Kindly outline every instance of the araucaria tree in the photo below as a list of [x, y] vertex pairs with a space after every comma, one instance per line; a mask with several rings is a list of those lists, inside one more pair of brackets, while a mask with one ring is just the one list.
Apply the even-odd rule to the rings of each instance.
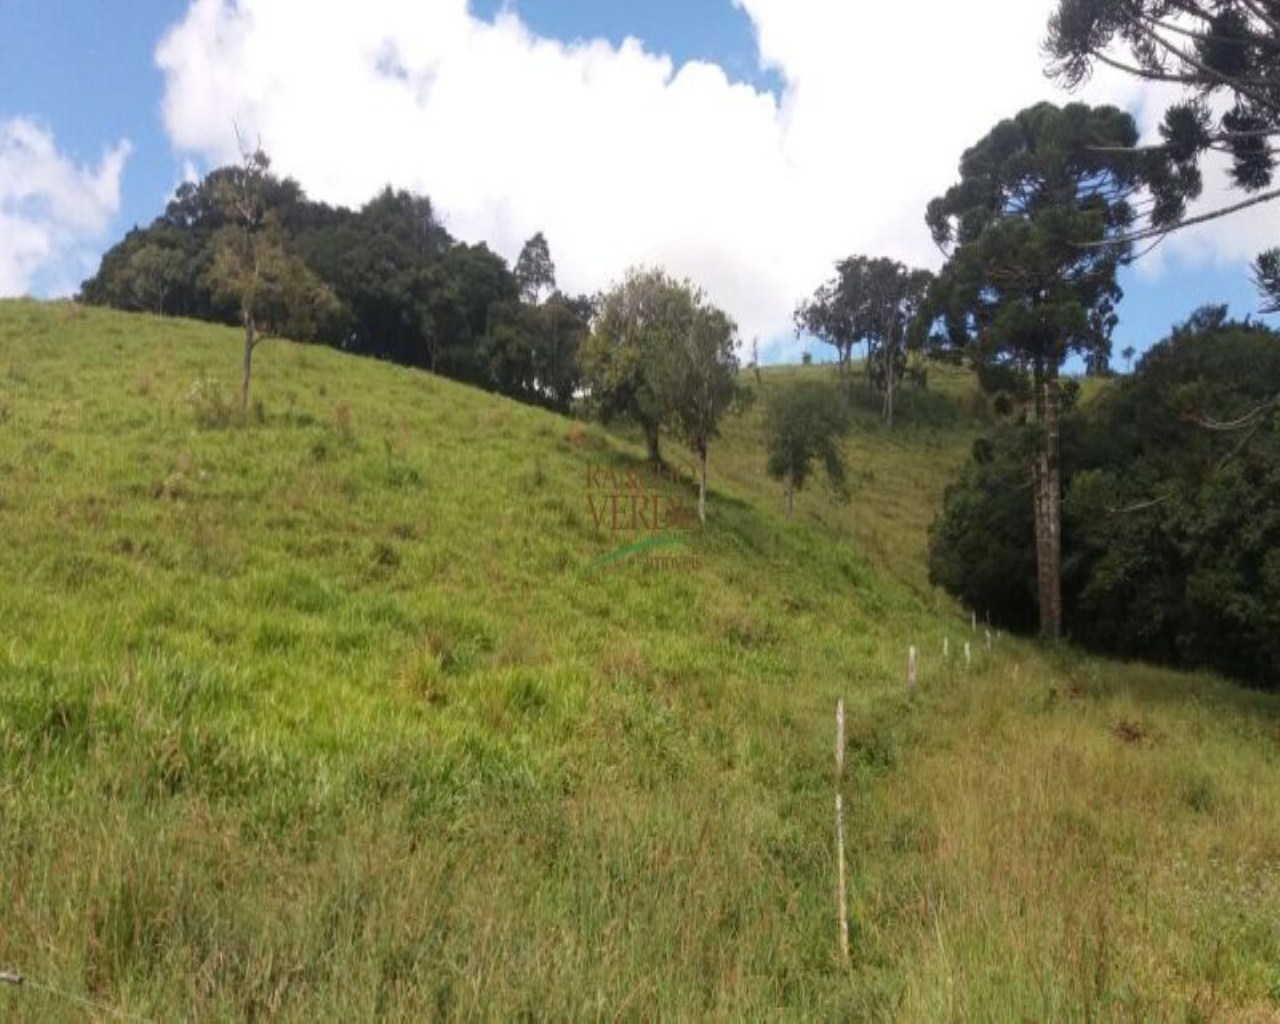
[[[1144, 80], [1185, 87], [1184, 96], [1165, 111], [1158, 148], [1179, 166], [1177, 172], [1154, 184], [1155, 211], [1168, 201], [1177, 206], [1200, 157], [1213, 151], [1230, 156], [1232, 182], [1250, 198], [1188, 219], [1166, 217], [1141, 227], [1140, 235], [1156, 237], [1175, 225], [1194, 224], [1280, 197], [1280, 188], [1272, 188], [1277, 151], [1274, 140], [1280, 135], [1280, 6], [1273, 0], [1060, 0], [1050, 20], [1046, 49], [1052, 73], [1072, 89], [1087, 79], [1096, 63], [1123, 71]], [[1280, 304], [1280, 249], [1260, 255], [1253, 275], [1270, 309]]]
[[287, 251], [282, 228], [271, 210], [267, 209], [267, 191], [272, 182], [269, 174], [270, 160], [260, 146], [254, 152], [244, 152], [241, 167], [223, 180], [218, 199], [228, 221], [215, 238], [213, 261], [207, 275], [211, 291], [218, 300], [237, 303], [245, 337], [242, 364], [241, 408], [246, 412], [249, 404], [253, 353], [264, 334], [284, 330], [292, 323], [301, 337], [311, 332], [314, 320], [330, 314], [336, 303], [330, 291], [299, 257]]
[[832, 488], [840, 498], [846, 495], [846, 469], [839, 442], [848, 429], [849, 415], [847, 402], [834, 386], [825, 381], [800, 379], [769, 390], [765, 412], [765, 431], [767, 451], [766, 469], [770, 477], [784, 482], [786, 489], [786, 509], [789, 517], [793, 511], [795, 493], [803, 489], [811, 474], [815, 462], [820, 463]]
[[[1136, 150], [1137, 132], [1131, 116], [1115, 108], [1041, 103], [1000, 124], [961, 157], [960, 182], [928, 205], [927, 222], [934, 238], [948, 258], [933, 293], [933, 311], [943, 316], [950, 342], [965, 347], [976, 364], [1004, 363], [1030, 376], [1040, 440], [1032, 468], [1040, 629], [1042, 636], [1058, 640], [1062, 631], [1061, 567], [1060, 370], [1073, 353], [1094, 366], [1107, 357], [1121, 291], [1116, 281], [1117, 267], [1132, 255], [1126, 238], [1135, 220], [1135, 206], [1171, 174], [1167, 154]], [[1172, 194], [1155, 218], [1166, 223], [1183, 212], [1177, 194]]]

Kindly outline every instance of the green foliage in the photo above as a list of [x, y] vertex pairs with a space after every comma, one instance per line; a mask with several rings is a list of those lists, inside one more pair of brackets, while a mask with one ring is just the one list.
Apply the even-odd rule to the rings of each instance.
[[666, 409], [665, 421], [679, 439], [687, 444], [695, 453], [704, 454], [711, 440], [717, 436], [722, 415], [732, 407], [738, 394], [736, 344], [736, 325], [724, 312], [709, 304], [701, 291], [692, 290], [693, 305], [687, 322], [671, 347], [662, 354], [659, 372], [660, 387]]
[[[999, 124], [961, 157], [960, 181], [928, 205], [926, 218], [935, 242], [949, 254], [922, 319], [942, 319], [951, 345], [968, 351], [973, 364], [1007, 363], [1018, 376], [1029, 374], [1042, 444], [1032, 463], [1040, 622], [1043, 637], [1058, 640], [1063, 630], [1060, 548], [1061, 459], [1058, 422], [1061, 409], [1059, 371], [1070, 354], [1079, 355], [1094, 375], [1105, 372], [1121, 289], [1116, 280], [1118, 267], [1131, 251], [1124, 235], [1134, 219], [1134, 204], [1162, 165], [1157, 154], [1136, 150], [1137, 130], [1131, 115], [1116, 108], [1040, 103]], [[1014, 412], [1014, 397], [1005, 397], [1006, 412]]]
[[1119, 240], [1133, 221], [1136, 195], [1150, 181], [1149, 169], [1134, 151], [1138, 133], [1130, 115], [1115, 108], [1041, 103], [1000, 124], [961, 157], [960, 182], [928, 205], [927, 220], [935, 241], [950, 253], [934, 292], [930, 310], [943, 317], [951, 344], [969, 350], [975, 363], [1005, 361], [1045, 371], [1056, 370], [1071, 353], [1093, 362], [1106, 359], [1120, 294], [1115, 272], [1129, 249]]
[[537, 305], [556, 290], [555, 266], [550, 254], [549, 246], [542, 232], [538, 232], [523, 245], [513, 271], [522, 301], [530, 305]]
[[581, 348], [589, 333], [595, 303], [586, 297], [569, 297], [558, 291], [538, 305], [508, 304], [495, 308], [490, 331], [483, 344], [483, 352], [488, 368], [488, 378], [494, 389], [518, 400], [566, 412], [570, 409], [581, 382]]
[[766, 467], [769, 476], [786, 484], [789, 510], [795, 492], [802, 491], [810, 476], [815, 462], [820, 464], [833, 491], [838, 497], [847, 497], [846, 468], [839, 442], [848, 429], [850, 421], [846, 402], [837, 389], [827, 382], [809, 379], [800, 379], [768, 391], [764, 424], [767, 456]]
[[1251, 266], [1255, 285], [1265, 301], [1261, 312], [1269, 314], [1280, 312], [1280, 249], [1271, 249], [1260, 254]]
[[[855, 345], [867, 344], [866, 370], [875, 390], [889, 396], [906, 371], [908, 347], [921, 348], [924, 330], [918, 322], [933, 276], [928, 271], [912, 270], [888, 258], [849, 257], [836, 263], [837, 276], [818, 287], [813, 296], [799, 305], [795, 313], [796, 331], [808, 333], [835, 347], [841, 372], [846, 371]], [[891, 397], [886, 406], [886, 418], [891, 420]]]
[[1276, 686], [1275, 664], [1280, 663], [1280, 564], [1275, 555], [1280, 546], [1280, 338], [1266, 329], [1229, 323], [1212, 316], [1195, 318], [1145, 355], [1133, 377], [1093, 409], [1080, 472], [1068, 490], [1068, 520], [1077, 545], [1074, 587], [1079, 639], [1096, 649], [1182, 665], [1210, 667], [1261, 686]]
[[261, 229], [247, 236], [241, 229], [229, 226], [220, 230], [213, 238], [213, 260], [206, 274], [206, 282], [214, 301], [239, 304], [243, 315], [250, 315], [261, 334], [279, 337], [300, 338], [313, 337], [327, 324], [341, 316], [341, 309], [331, 290], [298, 258], [287, 251], [272, 217], [268, 214]]
[[[1221, 306], [1201, 310], [1143, 357], [1136, 371], [1064, 420], [1064, 590], [1073, 639], [1097, 651], [1191, 667], [1210, 667], [1260, 686], [1276, 686], [1275, 667], [1280, 657], [1280, 460], [1280, 415], [1280, 338], [1264, 328], [1227, 322]], [[976, 446], [973, 461], [948, 495], [931, 537], [930, 576], [972, 607], [990, 610], [995, 622], [1025, 630], [1034, 600], [1035, 565], [1028, 551], [1033, 530], [1024, 441], [1003, 431]]]
[[1005, 428], [975, 442], [972, 456], [959, 481], [947, 488], [941, 512], [930, 529], [929, 572], [930, 581], [942, 587], [1001, 627], [1023, 632], [1032, 632], [1038, 622], [1033, 504], [1027, 437], [1023, 432]]
[[144, 230], [134, 230], [105, 254], [97, 273], [82, 285], [81, 296], [86, 303], [242, 324], [245, 300], [251, 300], [258, 324], [270, 332], [422, 368], [497, 391], [527, 402], [566, 410], [578, 386], [577, 351], [591, 317], [591, 301], [554, 292], [554, 269], [544, 237], [530, 239], [515, 274], [486, 246], [457, 243], [439, 223], [429, 198], [387, 188], [356, 212], [310, 201], [294, 181], [276, 178], [266, 164], [216, 169], [200, 182], [183, 184], [162, 215]]
[[[1146, 80], [1179, 83], [1190, 95], [1167, 108], [1161, 127], [1164, 152], [1175, 162], [1177, 172], [1155, 183], [1155, 210], [1180, 212], [1184, 201], [1199, 194], [1200, 180], [1195, 161], [1211, 150], [1225, 150], [1232, 155], [1232, 175], [1237, 187], [1254, 192], [1270, 183], [1276, 155], [1266, 140], [1280, 125], [1280, 64], [1276, 56], [1277, 28], [1273, 13], [1251, 0], [1185, 0], [1173, 6], [1161, 0], [1060, 0], [1050, 20], [1046, 50], [1053, 73], [1072, 88], [1086, 81], [1095, 62], [1106, 53], [1109, 67], [1118, 59], [1112, 47], [1128, 51], [1119, 57], [1121, 67]], [[1214, 106], [1206, 100], [1220, 97], [1224, 102]]]
[[594, 327], [582, 350], [582, 370], [591, 408], [606, 424], [618, 419], [628, 420], [642, 429], [651, 461], [660, 459], [660, 429], [671, 408], [664, 391], [669, 355], [684, 343], [696, 307], [692, 288], [673, 279], [661, 270], [632, 268], [621, 282], [601, 298]]
[[708, 449], [725, 412], [734, 406], [739, 395], [735, 324], [724, 312], [710, 304], [704, 292], [688, 281], [676, 281], [660, 270], [631, 269], [622, 282], [601, 298], [592, 332], [581, 350], [582, 375], [589, 394], [589, 408], [606, 423], [622, 418], [641, 427], [651, 462], [660, 462], [660, 431], [667, 427], [692, 450], [698, 461], [700, 482], [699, 515], [705, 521]]
[[[1150, 154], [1164, 163], [1151, 180], [1152, 201], [1145, 234], [1155, 238], [1183, 218], [1187, 201], [1200, 195], [1203, 182], [1198, 162], [1210, 153], [1229, 153], [1233, 185], [1246, 192], [1257, 193], [1272, 184], [1277, 154], [1271, 141], [1280, 129], [1280, 25], [1273, 4], [1244, 0], [1108, 0], [1060, 0], [1050, 20], [1046, 49], [1052, 73], [1074, 89], [1088, 78], [1096, 62], [1125, 70], [1143, 80], [1180, 85], [1185, 97], [1169, 105], [1160, 126], [1161, 143]], [[1262, 253], [1253, 265], [1254, 279], [1268, 311], [1280, 300], [1280, 249]], [[1233, 212], [1229, 206], [1197, 218], [1210, 218]], [[1274, 193], [1263, 193], [1258, 199], [1275, 199]]]

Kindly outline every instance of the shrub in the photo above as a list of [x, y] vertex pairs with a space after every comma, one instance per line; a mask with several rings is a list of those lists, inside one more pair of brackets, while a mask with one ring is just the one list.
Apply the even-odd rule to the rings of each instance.
[[190, 386], [185, 396], [185, 402], [192, 410], [198, 425], [208, 429], [226, 428], [234, 421], [234, 406], [227, 398], [219, 381], [214, 378], [204, 378], [196, 381]]

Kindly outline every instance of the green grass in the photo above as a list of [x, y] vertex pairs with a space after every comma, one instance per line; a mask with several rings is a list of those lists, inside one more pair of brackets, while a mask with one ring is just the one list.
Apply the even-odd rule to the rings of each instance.
[[[601, 535], [588, 502], [591, 467], [636, 468], [641, 449], [629, 440], [412, 371], [275, 341], [258, 350], [251, 417], [235, 417], [236, 332], [58, 304], [0, 303], [0, 947], [0, 968], [152, 1020], [1276, 1020], [1280, 1006], [1280, 702], [1203, 678], [1100, 662], [1000, 637], [962, 668], [968, 618], [927, 584], [924, 531], [976, 431], [966, 375], [934, 368], [929, 392], [903, 392], [893, 433], [878, 424], [873, 397], [858, 392], [848, 505], [806, 490], [788, 522], [779, 486], [764, 478], [758, 402], [712, 450], [711, 525], [686, 539], [695, 562], [661, 568], [658, 550], [607, 562], [633, 535]], [[854, 963], [846, 971], [835, 958], [832, 715], [838, 696], [849, 702], [848, 823]], [[73, 1003], [38, 991], [0, 988], [0, 1018], [24, 1022], [95, 1019]], [[921, 694], [908, 701], [903, 676], [908, 644], [922, 649]]]

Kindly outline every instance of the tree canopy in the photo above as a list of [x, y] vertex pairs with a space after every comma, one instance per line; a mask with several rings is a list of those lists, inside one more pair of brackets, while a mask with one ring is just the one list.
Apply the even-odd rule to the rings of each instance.
[[892, 423], [894, 390], [905, 374], [910, 326], [917, 320], [933, 277], [928, 271], [910, 269], [895, 260], [881, 257], [851, 256], [836, 263], [836, 276], [819, 286], [811, 297], [800, 303], [794, 314], [797, 331], [811, 334], [836, 348], [841, 375], [847, 371], [854, 346], [865, 343], [867, 347], [866, 373], [874, 388], [885, 396], [884, 418]]
[[605, 423], [618, 419], [629, 420], [642, 430], [650, 461], [661, 462], [660, 431], [668, 411], [664, 391], [664, 358], [680, 344], [692, 319], [695, 305], [692, 291], [659, 269], [634, 268], [600, 299], [593, 329], [582, 350], [582, 368], [591, 406]]
[[548, 244], [542, 232], [538, 232], [525, 243], [515, 265], [514, 274], [523, 301], [532, 305], [537, 305], [547, 296], [554, 292], [556, 287], [556, 275]]
[[821, 380], [801, 379], [784, 383], [768, 392], [765, 409], [766, 469], [771, 478], [785, 482], [787, 515], [793, 512], [794, 495], [803, 489], [811, 476], [815, 463], [821, 466], [832, 489], [839, 498], [847, 496], [846, 469], [839, 441], [848, 430], [850, 419], [847, 401], [831, 384]]
[[662, 355], [659, 369], [662, 395], [666, 411], [665, 419], [677, 436], [693, 450], [699, 465], [699, 519], [705, 524], [709, 443], [718, 435], [721, 418], [732, 405], [738, 393], [736, 345], [736, 325], [723, 311], [711, 305], [702, 291], [685, 284], [693, 299], [688, 321], [673, 347]]
[[[1280, 655], [1280, 410], [1280, 335], [1257, 325], [1229, 321], [1222, 306], [1200, 310], [1142, 357], [1133, 375], [1114, 380], [1095, 400], [1069, 414], [1063, 422], [1064, 510], [1064, 595], [1072, 639], [1100, 652], [1192, 667], [1212, 668], [1258, 685], [1274, 687]], [[978, 442], [961, 480], [950, 489], [930, 538], [930, 578], [1008, 628], [1031, 629], [1035, 619], [1027, 613], [1037, 582], [1031, 544], [1034, 534], [1033, 497], [1023, 485], [1028, 444], [1025, 433], [1002, 427]]]
[[[259, 248], [260, 284], [266, 290], [255, 304], [256, 322], [274, 332], [422, 368], [543, 405], [567, 410], [578, 384], [577, 349], [590, 324], [591, 300], [553, 291], [554, 269], [545, 238], [539, 234], [526, 245], [520, 277], [486, 246], [458, 243], [442, 225], [428, 197], [386, 188], [357, 211], [311, 201], [294, 180], [277, 178], [266, 164], [254, 171], [254, 244]], [[231, 234], [245, 223], [227, 196], [243, 190], [245, 167], [219, 167], [199, 182], [184, 183], [151, 226], [134, 230], [105, 254], [97, 273], [82, 285], [81, 298], [89, 303], [237, 324], [243, 323], [243, 280], [235, 271], [252, 265], [237, 260]]]
[[[1155, 238], [1175, 225], [1203, 221], [1278, 197], [1280, 189], [1272, 189], [1277, 151], [1273, 141], [1280, 133], [1280, 11], [1271, 0], [1060, 0], [1050, 19], [1046, 50], [1052, 74], [1072, 89], [1082, 84], [1099, 63], [1148, 81], [1184, 87], [1183, 97], [1166, 108], [1160, 128], [1161, 141], [1156, 147], [1176, 170], [1152, 181], [1152, 217], [1135, 236]], [[1184, 221], [1181, 217], [1182, 202], [1200, 191], [1198, 161], [1211, 152], [1229, 156], [1232, 183], [1252, 197]], [[1280, 250], [1262, 255], [1253, 271], [1270, 310], [1280, 302]]]
[[967, 351], [977, 365], [1005, 363], [1018, 374], [1029, 374], [1043, 445], [1031, 468], [1035, 483], [1041, 627], [1043, 635], [1057, 639], [1061, 632], [1058, 416], [1060, 407], [1059, 370], [1069, 355], [1076, 354], [1095, 367], [1106, 366], [1121, 290], [1116, 279], [1117, 269], [1132, 251], [1124, 237], [1135, 219], [1135, 202], [1152, 181], [1170, 173], [1160, 155], [1136, 150], [1137, 132], [1132, 116], [1115, 108], [1040, 103], [999, 124], [961, 157], [959, 182], [928, 205], [926, 220], [935, 241], [949, 256], [931, 296], [930, 313], [941, 315], [950, 343]]

